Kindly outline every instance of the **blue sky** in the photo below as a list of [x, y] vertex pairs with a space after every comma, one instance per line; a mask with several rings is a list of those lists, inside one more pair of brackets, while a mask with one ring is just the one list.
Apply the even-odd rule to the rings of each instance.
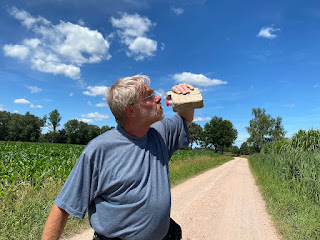
[[[248, 136], [246, 129], [252, 116], [252, 108], [265, 108], [268, 114], [275, 118], [279, 116], [283, 118], [283, 124], [289, 138], [300, 129], [320, 128], [320, 1], [258, 1], [154, 0], [147, 1], [143, 0], [93, 0], [89, 1], [75, 0], [30, 0], [26, 1], [4, 0], [0, 8], [0, 25], [1, 29], [0, 42], [0, 110], [24, 114], [28, 111], [40, 118], [57, 108], [62, 117], [61, 125], [74, 118], [85, 121], [91, 124], [115, 126], [115, 121], [103, 98], [103, 93], [119, 77], [131, 76], [140, 73], [147, 75], [151, 78], [151, 85], [161, 97], [164, 106], [165, 94], [176, 83], [187, 82], [201, 89], [205, 107], [195, 111], [195, 122], [203, 126], [215, 115], [231, 121], [239, 133], [235, 144], [239, 146]], [[170, 108], [163, 107], [168, 118], [174, 114]]]

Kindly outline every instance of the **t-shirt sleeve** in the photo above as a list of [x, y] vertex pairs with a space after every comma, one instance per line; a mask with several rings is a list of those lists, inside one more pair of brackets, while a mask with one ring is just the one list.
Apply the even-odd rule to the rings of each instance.
[[56, 205], [75, 217], [84, 219], [86, 211], [94, 195], [94, 192], [92, 192], [92, 189], [97, 189], [92, 185], [96, 184], [95, 179], [94, 168], [92, 160], [83, 152], [77, 161], [65, 183], [58, 196], [55, 202]]
[[189, 134], [188, 127], [185, 120], [181, 117], [179, 115], [175, 115], [175, 116], [168, 118], [156, 123], [155, 125], [158, 125], [158, 129], [163, 132], [161, 133], [164, 137], [168, 148], [169, 159], [173, 154], [173, 153], [179, 149], [184, 146], [187, 146], [189, 143]]

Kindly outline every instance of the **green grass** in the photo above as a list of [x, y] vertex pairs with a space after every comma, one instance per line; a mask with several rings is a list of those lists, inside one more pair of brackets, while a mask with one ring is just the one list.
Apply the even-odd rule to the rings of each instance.
[[[0, 172], [1, 176], [0, 183], [0, 239], [40, 239], [45, 222], [53, 203], [77, 159], [81, 153], [85, 146], [61, 144], [35, 143], [7, 142], [0, 142]], [[170, 173], [172, 185], [179, 183], [186, 179], [215, 166], [219, 165], [233, 158], [216, 154], [211, 151], [194, 151], [182, 150], [175, 153], [170, 164]], [[89, 226], [88, 219], [83, 220], [72, 217], [70, 217], [64, 233], [65, 236], [71, 235]]]
[[320, 239], [320, 214], [319, 197], [320, 153], [314, 152], [308, 152], [292, 149], [291, 151], [280, 154], [257, 154], [250, 157], [250, 167], [256, 179], [256, 182], [266, 201], [267, 209], [271, 214], [279, 233], [283, 236], [283, 239], [306, 240], [311, 240]]
[[220, 154], [215, 153], [211, 151], [200, 151], [180, 150], [175, 153], [169, 163], [170, 172], [171, 186], [175, 186], [185, 180], [209, 169], [210, 169], [218, 166], [234, 158], [227, 156], [223, 156]]

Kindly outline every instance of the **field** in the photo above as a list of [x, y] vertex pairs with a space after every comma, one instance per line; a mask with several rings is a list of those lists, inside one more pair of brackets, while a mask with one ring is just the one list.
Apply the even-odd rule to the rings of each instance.
[[268, 209], [272, 215], [278, 229], [284, 239], [307, 240], [320, 239], [320, 154], [319, 150], [320, 144], [320, 134], [313, 130], [307, 132], [301, 131], [289, 141], [276, 142], [265, 146], [262, 150], [262, 153], [250, 156], [250, 167], [256, 178], [256, 182], [265, 198]]
[[[40, 239], [45, 221], [54, 201], [58, 194], [64, 182], [85, 146], [77, 145], [38, 143], [6, 142], [0, 142], [0, 172], [1, 176], [0, 187], [0, 239]], [[169, 165], [172, 185], [176, 184], [207, 169], [220, 165], [231, 159], [230, 157], [222, 156], [211, 151], [200, 151], [180, 150], [175, 153]], [[68, 222], [65, 232], [68, 235], [73, 233], [84, 227], [89, 226], [87, 220], [81, 220], [71, 217]]]

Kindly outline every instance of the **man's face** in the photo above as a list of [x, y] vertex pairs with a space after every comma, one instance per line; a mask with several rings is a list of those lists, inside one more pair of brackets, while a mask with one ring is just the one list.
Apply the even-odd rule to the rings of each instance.
[[157, 95], [154, 94], [154, 90], [152, 89], [147, 85], [145, 85], [145, 90], [140, 96], [139, 104], [140, 106], [140, 116], [142, 120], [143, 121], [147, 124], [152, 124], [164, 118], [164, 115], [163, 110], [161, 106], [161, 97]]

